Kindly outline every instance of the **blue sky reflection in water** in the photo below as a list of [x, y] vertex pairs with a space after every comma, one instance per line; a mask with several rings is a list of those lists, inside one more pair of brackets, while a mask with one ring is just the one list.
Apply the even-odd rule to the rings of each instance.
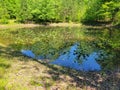
[[[101, 66], [97, 63], [96, 59], [99, 58], [97, 52], [93, 52], [86, 57], [87, 58], [81, 58], [83, 59], [81, 63], [78, 63], [76, 60], [77, 55], [73, 53], [77, 50], [77, 44], [76, 44], [72, 46], [71, 46], [70, 50], [64, 54], [63, 54], [60, 56], [55, 60], [50, 63], [51, 64], [55, 64], [60, 66], [64, 66], [70, 68], [71, 68], [82, 71], [97, 71], [101, 70]], [[20, 51], [26, 56], [33, 58], [39, 59], [43, 59], [44, 58], [40, 56], [36, 57], [34, 53], [30, 50], [24, 50]]]
[[33, 58], [35, 58], [35, 54], [30, 50], [21, 50], [21, 53], [26, 56]]
[[97, 71], [101, 70], [101, 69], [100, 65], [96, 62], [96, 60], [98, 57], [97, 53], [95, 52], [91, 53], [90, 55], [85, 58], [84, 57], [81, 63], [76, 62], [76, 60], [75, 60], [77, 56], [77, 55], [73, 53], [77, 50], [77, 44], [76, 44], [74, 45], [70, 48], [69, 52], [65, 53], [67, 54], [61, 55], [60, 58], [59, 56], [57, 60], [56, 58], [56, 60], [52, 62], [52, 64], [56, 64], [62, 66], [68, 67], [71, 68], [78, 70], [87, 71]]

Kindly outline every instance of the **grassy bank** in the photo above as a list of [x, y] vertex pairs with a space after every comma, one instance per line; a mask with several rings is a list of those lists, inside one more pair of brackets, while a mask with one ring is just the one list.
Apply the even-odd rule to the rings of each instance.
[[1, 55], [0, 56], [0, 90], [57, 90], [55, 89], [64, 90], [95, 90], [99, 89], [106, 90], [107, 88], [110, 90], [119, 90], [120, 87], [119, 86], [120, 73], [118, 71], [102, 72], [104, 71], [98, 72], [80, 72], [70, 69], [53, 65], [50, 65], [44, 62], [40, 61], [36, 61], [29, 58], [23, 56], [18, 52], [5, 48], [1, 48], [0, 51]]
[[12, 24], [0, 24], [0, 30], [3, 29], [17, 28], [15, 29], [20, 28], [31, 28], [44, 26], [51, 27], [80, 27], [83, 25], [79, 23], [55, 23], [41, 24], [19, 24], [16, 23]]
[[13, 28], [17, 29], [18, 28], [29, 28], [41, 26], [42, 25], [34, 24], [1, 24], [0, 26], [0, 30]]
[[7, 29], [8, 29], [12, 28], [10, 29], [15, 28], [13, 29], [22, 28], [28, 28], [41, 27], [45, 27], [43, 26], [50, 27], [83, 27], [97, 29], [111, 28], [119, 28], [120, 26], [120, 25], [115, 25], [103, 23], [95, 24], [88, 24], [76, 23], [73, 22], [69, 23], [54, 23], [40, 24], [31, 24], [33, 23], [29, 24], [19, 24], [21, 23], [17, 24], [19, 23], [5, 24], [0, 24], [0, 30]]

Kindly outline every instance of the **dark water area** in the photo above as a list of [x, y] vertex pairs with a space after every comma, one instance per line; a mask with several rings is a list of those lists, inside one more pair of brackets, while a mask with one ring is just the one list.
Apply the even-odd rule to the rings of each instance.
[[9, 44], [9, 47], [13, 48], [14, 50], [21, 51], [23, 55], [36, 59], [41, 60], [47, 59], [50, 60], [50, 64], [54, 64], [83, 71], [98, 71], [104, 69], [110, 69], [120, 66], [120, 29], [118, 28], [105, 28], [101, 29], [95, 28], [75, 27], [38, 27], [36, 28], [30, 28], [7, 30], [2, 30], [0, 34], [0, 41], [1, 43], [5, 41], [7, 41], [7, 44]]

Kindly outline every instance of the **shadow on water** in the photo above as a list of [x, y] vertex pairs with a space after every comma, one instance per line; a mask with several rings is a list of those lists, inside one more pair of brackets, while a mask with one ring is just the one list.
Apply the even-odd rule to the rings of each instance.
[[10, 48], [9, 46], [7, 47], [0, 46], [0, 56], [4, 56], [7, 57], [5, 56], [9, 57], [14, 56], [12, 57], [17, 57], [24, 56], [18, 51], [16, 51]]

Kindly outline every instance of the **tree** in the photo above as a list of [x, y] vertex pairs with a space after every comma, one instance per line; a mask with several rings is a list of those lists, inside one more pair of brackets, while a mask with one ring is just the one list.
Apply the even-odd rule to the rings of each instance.
[[0, 7], [0, 19], [1, 19], [0, 23], [6, 24], [7, 22], [8, 24], [8, 20], [6, 19], [9, 19], [9, 15], [7, 10], [7, 6], [6, 3], [7, 5], [7, 0], [1, 0]]

